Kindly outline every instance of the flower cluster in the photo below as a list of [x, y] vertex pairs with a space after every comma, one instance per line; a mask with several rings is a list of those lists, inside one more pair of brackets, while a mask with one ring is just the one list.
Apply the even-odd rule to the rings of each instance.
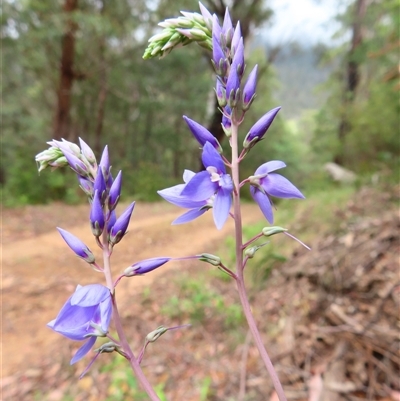
[[[183, 117], [192, 134], [202, 148], [202, 159], [205, 170], [196, 174], [189, 170], [185, 170], [183, 177], [184, 183], [159, 191], [159, 195], [171, 203], [190, 210], [174, 220], [173, 224], [179, 224], [188, 222], [200, 216], [212, 207], [214, 221], [217, 228], [221, 229], [229, 216], [234, 188], [231, 176], [226, 173], [225, 165], [230, 165], [228, 161], [221, 155], [223, 151], [220, 144], [213, 134], [200, 124], [186, 116]], [[247, 79], [242, 85], [242, 80], [245, 72], [244, 45], [243, 38], [241, 34], [240, 21], [234, 28], [227, 8], [221, 27], [217, 15], [212, 15], [200, 4], [203, 19], [212, 30], [212, 62], [216, 75], [215, 93], [222, 112], [221, 123], [226, 135], [231, 138], [232, 125], [240, 125], [256, 96], [257, 76], [258, 66], [256, 65], [249, 74]], [[262, 165], [255, 171], [254, 176], [248, 177], [240, 186], [246, 182], [250, 183], [250, 191], [253, 198], [258, 204], [266, 219], [272, 224], [274, 219], [271, 196], [283, 198], [304, 198], [301, 192], [283, 176], [271, 172], [286, 166], [282, 161], [272, 161]], [[253, 146], [263, 138], [281, 108], [276, 107], [265, 114], [251, 127], [244, 140], [243, 147], [239, 160], [243, 159]], [[167, 20], [170, 29], [174, 26], [179, 31], [178, 19]]]

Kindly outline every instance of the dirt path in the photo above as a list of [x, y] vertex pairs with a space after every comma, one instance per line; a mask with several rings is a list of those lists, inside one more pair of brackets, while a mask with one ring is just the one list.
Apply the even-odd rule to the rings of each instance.
[[[75, 207], [55, 204], [43, 207], [33, 207], [17, 210], [3, 210], [2, 288], [2, 377], [32, 368], [60, 337], [46, 327], [46, 323], [55, 317], [65, 301], [78, 284], [84, 285], [89, 283], [102, 282], [103, 278], [85, 263], [77, 259], [56, 231], [55, 225], [69, 230], [84, 241], [99, 258], [100, 254], [87, 224], [79, 223], [87, 220], [87, 208], [83, 206]], [[135, 208], [128, 237], [116, 246], [112, 260], [114, 273], [139, 260], [157, 256], [169, 256], [174, 257], [212, 251], [220, 245], [224, 237], [233, 230], [233, 224], [231, 220], [221, 231], [216, 230], [212, 220], [211, 212], [192, 223], [180, 226], [170, 226], [171, 221], [181, 212], [167, 204], [138, 204]], [[167, 270], [177, 269], [185, 262], [173, 262], [145, 276], [123, 280], [117, 288], [117, 292], [121, 309], [129, 304], [144, 286], [148, 285]], [[263, 218], [255, 205], [243, 205], [244, 223], [254, 222]]]

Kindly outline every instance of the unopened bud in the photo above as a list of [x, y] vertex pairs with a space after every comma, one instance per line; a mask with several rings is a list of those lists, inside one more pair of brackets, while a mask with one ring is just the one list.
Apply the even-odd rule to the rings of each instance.
[[262, 234], [265, 236], [271, 236], [277, 234], [282, 233], [287, 231], [287, 229], [277, 226], [273, 226], [271, 227], [264, 227], [262, 230]]
[[159, 326], [157, 329], [147, 334], [146, 339], [147, 342], [154, 342], [162, 335], [169, 330], [167, 328], [163, 326]]
[[205, 253], [202, 254], [198, 256], [200, 261], [204, 261], [211, 264], [215, 266], [220, 266], [221, 264], [221, 259], [217, 256], [211, 254]]

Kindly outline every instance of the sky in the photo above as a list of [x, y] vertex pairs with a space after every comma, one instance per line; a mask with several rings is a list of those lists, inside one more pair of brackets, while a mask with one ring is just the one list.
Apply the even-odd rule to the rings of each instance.
[[270, 0], [269, 4], [274, 12], [272, 19], [266, 26], [259, 30], [261, 34], [267, 38], [269, 42], [275, 45], [295, 40], [305, 44], [314, 44], [321, 42], [328, 44], [332, 42], [332, 36], [337, 30], [339, 26], [334, 20], [334, 17], [343, 10], [348, 0]]

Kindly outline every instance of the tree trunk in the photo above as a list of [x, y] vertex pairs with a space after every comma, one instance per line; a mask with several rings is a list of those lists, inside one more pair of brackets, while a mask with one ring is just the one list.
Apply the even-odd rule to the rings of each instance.
[[74, 61], [75, 39], [76, 24], [72, 21], [68, 15], [74, 12], [77, 8], [78, 0], [65, 0], [63, 9], [67, 16], [67, 22], [66, 31], [62, 38], [62, 51], [60, 69], [60, 83], [58, 91], [58, 96], [56, 113], [54, 123], [54, 131], [53, 135], [55, 139], [68, 138], [70, 131], [70, 106], [71, 92], [74, 79], [73, 65]]
[[344, 110], [342, 114], [338, 129], [339, 151], [334, 158], [335, 164], [344, 165], [346, 161], [346, 137], [351, 128], [351, 125], [348, 112], [354, 100], [360, 79], [360, 63], [356, 59], [356, 53], [363, 41], [362, 22], [364, 18], [367, 6], [367, 0], [357, 0], [355, 4], [354, 18], [352, 26], [352, 37], [350, 49], [348, 55], [348, 59], [346, 69], [346, 81], [343, 99]]

